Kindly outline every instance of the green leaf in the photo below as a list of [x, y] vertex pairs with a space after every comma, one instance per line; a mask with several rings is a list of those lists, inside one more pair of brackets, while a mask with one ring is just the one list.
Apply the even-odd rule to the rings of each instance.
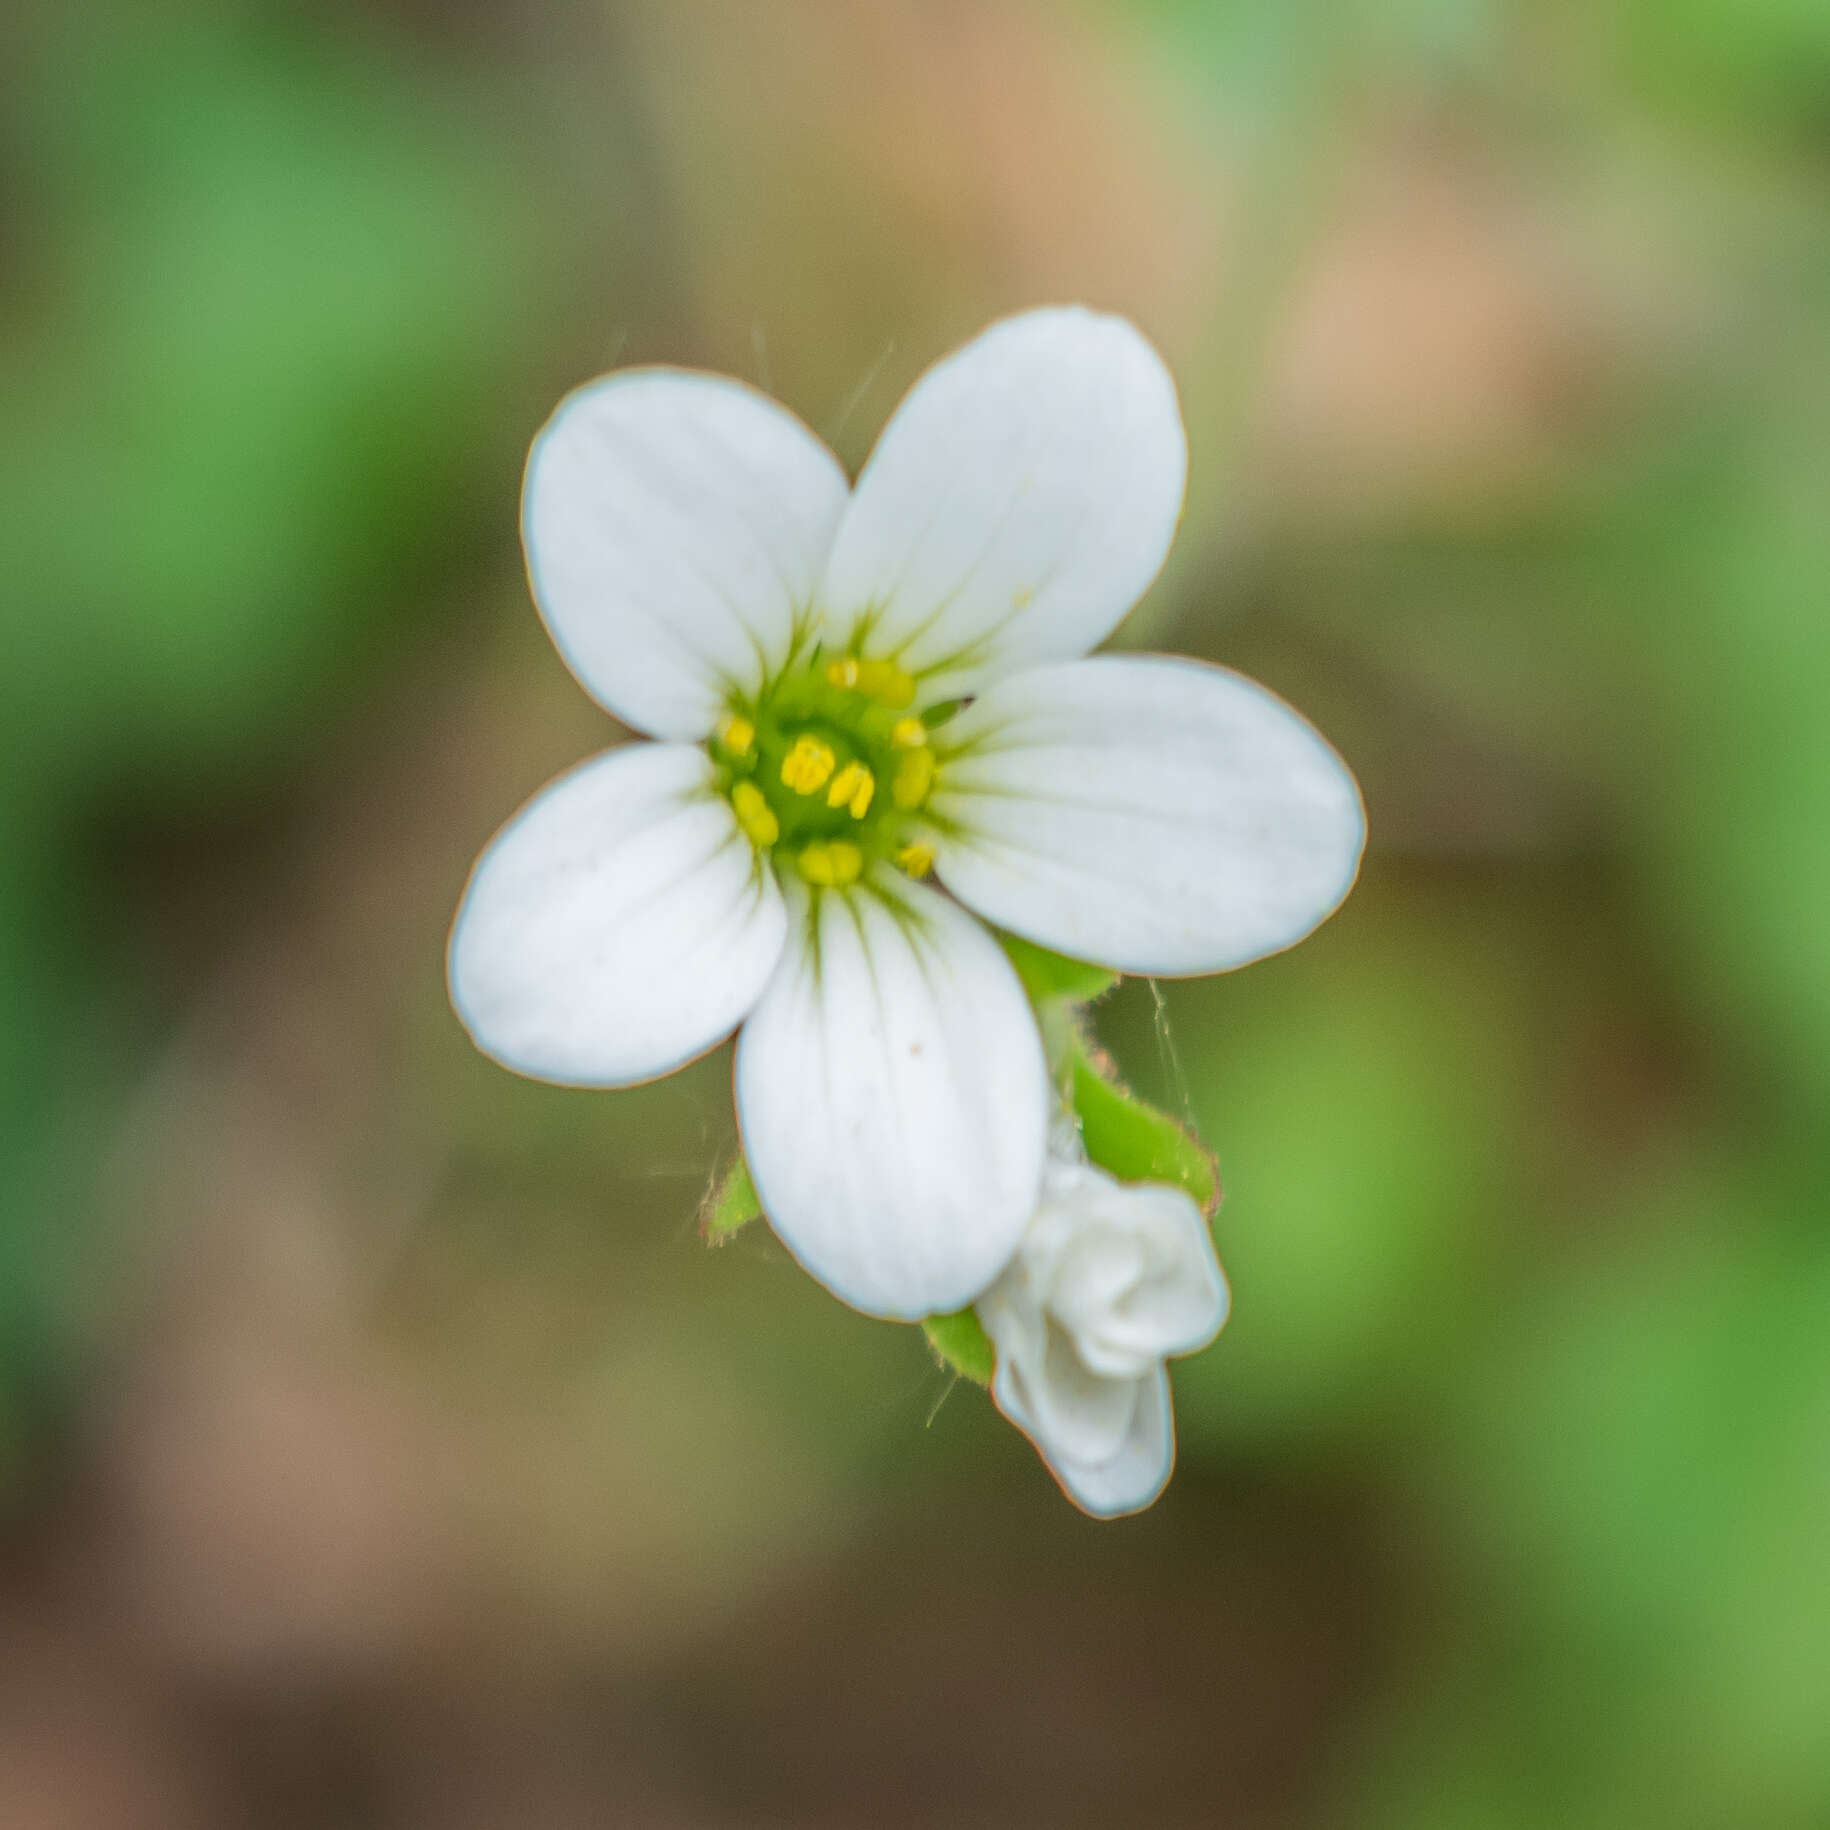
[[745, 1159], [740, 1153], [705, 1202], [700, 1213], [700, 1231], [708, 1244], [716, 1245], [724, 1242], [752, 1220], [761, 1217], [762, 1211]]
[[943, 1364], [961, 1376], [983, 1386], [990, 1385], [995, 1363], [994, 1349], [974, 1309], [968, 1307], [952, 1313], [928, 1317], [922, 1325], [929, 1343]]
[[1072, 1067], [1072, 1096], [1087, 1154], [1092, 1161], [1123, 1181], [1161, 1181], [1183, 1188], [1209, 1214], [1218, 1203], [1220, 1190], [1214, 1157], [1180, 1124], [1113, 1082], [1083, 1047], [1075, 1055]]
[[999, 934], [1000, 941], [1033, 1003], [1056, 996], [1077, 1003], [1097, 999], [1116, 984], [1119, 975], [1105, 968], [1061, 956], [1011, 934]]

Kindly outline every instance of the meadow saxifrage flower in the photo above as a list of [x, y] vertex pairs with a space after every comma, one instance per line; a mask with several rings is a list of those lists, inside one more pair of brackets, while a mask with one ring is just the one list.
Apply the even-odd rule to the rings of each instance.
[[1040, 1202], [1011, 1262], [977, 1303], [978, 1316], [997, 1353], [991, 1393], [1003, 1413], [1025, 1432], [1076, 1505], [1101, 1518], [1143, 1510], [1161, 1493], [1173, 1468], [1174, 1434], [1166, 1359], [1195, 1351], [1213, 1339], [1228, 1314], [1228, 1293], [1205, 1219], [1195, 1201], [1181, 1189], [1151, 1182], [1124, 1184], [1084, 1161], [1050, 1158]]
[[1218, 971], [1290, 945], [1333, 911], [1356, 873], [1364, 826], [1354, 781], [1324, 740], [1274, 696], [1225, 669], [1166, 656], [1086, 656], [1135, 602], [1166, 557], [1182, 504], [1187, 453], [1173, 383], [1153, 349], [1121, 319], [1055, 307], [1006, 319], [925, 373], [890, 420], [854, 491], [827, 449], [787, 410], [739, 381], [661, 367], [617, 372], [572, 394], [534, 443], [525, 480], [524, 533], [532, 590], [556, 645], [588, 692], [650, 741], [610, 749], [547, 787], [488, 845], [467, 886], [448, 954], [452, 1002], [481, 1049], [516, 1071], [565, 1084], [622, 1087], [670, 1072], [741, 1026], [734, 1077], [743, 1147], [764, 1212], [801, 1264], [856, 1308], [901, 1319], [960, 1308], [986, 1290], [1018, 1249], [1042, 1186], [1052, 1088], [1032, 1008], [986, 921], [1058, 952], [1130, 972], [1172, 975]]

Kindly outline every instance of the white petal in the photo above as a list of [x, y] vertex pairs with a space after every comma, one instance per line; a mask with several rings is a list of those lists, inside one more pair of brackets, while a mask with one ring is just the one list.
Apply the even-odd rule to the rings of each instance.
[[452, 1003], [481, 1050], [520, 1073], [565, 1084], [623, 1086], [667, 1073], [721, 1040], [755, 1004], [782, 953], [787, 917], [773, 876], [738, 830], [731, 808], [712, 788], [710, 759], [695, 746], [635, 743], [596, 757], [542, 790], [493, 840], [476, 865], [454, 924], [448, 963]]
[[1123, 1377], [1109, 1377], [1090, 1370], [1077, 1351], [1074, 1339], [1051, 1319], [1040, 1339], [1041, 1354], [1007, 1349], [1008, 1330], [989, 1323], [987, 1329], [998, 1348], [997, 1371], [999, 1397], [1008, 1414], [1039, 1442], [1047, 1442], [1052, 1458], [1095, 1464], [1113, 1459], [1121, 1452], [1132, 1428], [1139, 1381], [1153, 1375], [1157, 1362], [1150, 1361]]
[[1030, 669], [995, 683], [945, 730], [950, 747], [931, 806], [942, 833], [935, 868], [954, 894], [995, 924], [1064, 954], [1138, 974], [1183, 975], [1225, 970], [1289, 946], [1331, 914], [1352, 887], [1364, 841], [1364, 816], [1354, 778], [1317, 732], [1274, 695], [1230, 671], [1170, 656], [1112, 655]]
[[1035, 1204], [1042, 1170], [1049, 1092], [1041, 1046], [1030, 1007], [1003, 952], [971, 917], [930, 889], [898, 879], [806, 900], [796, 891], [788, 954], [740, 1039], [735, 1076], [745, 1151], [764, 1210], [791, 1251], [814, 1276], [861, 1311], [906, 1319], [957, 1309], [982, 1291], [1009, 1259]]
[[1171, 1394], [1167, 1371], [1159, 1365], [1150, 1376], [1138, 1382], [1131, 1428], [1117, 1454], [1101, 1462], [1083, 1462], [1069, 1458], [1050, 1463], [1070, 1497], [1093, 1517], [1108, 1518], [1139, 1512], [1153, 1503], [1166, 1487], [1174, 1466], [1174, 1437]]
[[1049, 1314], [1072, 1339], [1079, 1357], [1092, 1372], [1115, 1378], [1135, 1377], [1156, 1360], [1199, 1350], [1217, 1334], [1227, 1315], [1228, 1293], [1205, 1217], [1186, 1191], [1161, 1183], [1124, 1184], [1090, 1165], [1050, 1177], [1050, 1190], [1019, 1252]]
[[[1124, 1403], [1125, 1422], [1113, 1441], [1102, 1431], [1089, 1446], [1077, 1432], [1050, 1428], [1025, 1412], [1021, 1400], [1015, 1397], [1001, 1358], [992, 1393], [1001, 1410], [1027, 1434], [1072, 1501], [1094, 1517], [1110, 1518], [1140, 1511], [1152, 1504], [1168, 1483], [1174, 1465], [1174, 1437], [1170, 1388], [1166, 1371], [1159, 1363], [1138, 1380], [1112, 1383], [1112, 1394]], [[1059, 1410], [1052, 1421], [1060, 1425]]]
[[891, 418], [860, 480], [833, 550], [823, 595], [831, 629], [839, 640], [864, 623], [870, 655], [891, 655], [924, 677], [924, 700], [965, 692], [1012, 666], [1087, 652], [1113, 629], [1157, 574], [1173, 538], [1185, 486], [1186, 445], [1172, 380], [1150, 345], [1127, 322], [1076, 307], [1037, 310], [1001, 322], [926, 373]]
[[847, 498], [845, 476], [828, 450], [786, 409], [737, 381], [675, 369], [633, 369], [606, 376], [568, 396], [533, 444], [524, 487], [524, 538], [533, 593], [555, 643], [580, 682], [610, 711], [640, 730], [665, 738], [704, 738], [734, 691], [751, 694], [788, 653], [798, 619], [805, 623]]

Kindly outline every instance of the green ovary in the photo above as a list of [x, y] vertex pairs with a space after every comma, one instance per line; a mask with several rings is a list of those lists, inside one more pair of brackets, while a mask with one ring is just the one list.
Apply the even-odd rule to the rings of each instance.
[[740, 826], [759, 852], [773, 852], [779, 864], [793, 864], [805, 881], [819, 887], [844, 887], [887, 858], [912, 875], [923, 876], [933, 861], [932, 845], [919, 835], [920, 815], [932, 790], [938, 766], [924, 724], [908, 712], [914, 682], [892, 664], [815, 658], [770, 685], [755, 705], [733, 706], [709, 748]]

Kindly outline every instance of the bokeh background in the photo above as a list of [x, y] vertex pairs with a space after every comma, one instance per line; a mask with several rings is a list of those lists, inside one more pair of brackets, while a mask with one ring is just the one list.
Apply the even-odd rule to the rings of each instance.
[[[1830, 1823], [1830, 8], [1810, 0], [380, 0], [14, 0], [0, 31], [0, 1825], [14, 1827], [1165, 1826], [1799, 1830]], [[1300, 950], [1227, 978], [1118, 992], [1098, 1024], [1137, 1089], [1196, 1120], [1221, 1157], [1235, 1320], [1177, 1379], [1181, 1470], [1155, 1511], [1119, 1525], [1083, 1520], [976, 1389], [951, 1389], [915, 1332], [854, 1317], [807, 1281], [760, 1227], [708, 1252], [694, 1213], [733, 1144], [726, 1055], [619, 1097], [521, 1083], [472, 1053], [443, 998], [445, 930], [473, 854], [527, 793], [616, 733], [557, 663], [526, 599], [515, 519], [526, 442], [563, 390], [612, 364], [666, 359], [760, 381], [858, 464], [910, 379], [995, 314], [1061, 299], [1130, 313], [1179, 375], [1192, 443], [1191, 501], [1173, 562], [1119, 640], [1191, 650], [1252, 672], [1313, 716], [1361, 776], [1374, 836], [1354, 899]]]

